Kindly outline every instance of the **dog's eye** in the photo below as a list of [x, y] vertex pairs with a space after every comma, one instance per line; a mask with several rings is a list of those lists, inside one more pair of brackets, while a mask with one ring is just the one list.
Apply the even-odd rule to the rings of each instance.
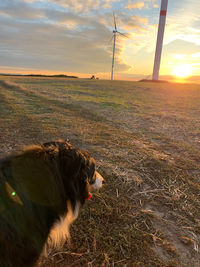
[[94, 184], [96, 180], [97, 176], [96, 178], [96, 172], [94, 172], [94, 174], [92, 178], [90, 180], [90, 184]]

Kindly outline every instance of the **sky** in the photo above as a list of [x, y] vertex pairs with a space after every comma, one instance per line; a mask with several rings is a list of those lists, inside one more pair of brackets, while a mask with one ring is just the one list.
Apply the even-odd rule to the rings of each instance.
[[[93, 75], [102, 79], [110, 79], [113, 41], [113, 11], [115, 15], [118, 31], [126, 34], [128, 38], [118, 35], [116, 42], [115, 64], [114, 71], [114, 79], [133, 80], [152, 76], [154, 58], [161, 1], [157, 0], [60, 0], [0, 0], [0, 73], [7, 73], [64, 74], [87, 78]], [[200, 72], [200, 0], [168, 0], [168, 7], [160, 73], [162, 77], [173, 75], [181, 76], [181, 74], [196, 76], [190, 79], [199, 80]]]

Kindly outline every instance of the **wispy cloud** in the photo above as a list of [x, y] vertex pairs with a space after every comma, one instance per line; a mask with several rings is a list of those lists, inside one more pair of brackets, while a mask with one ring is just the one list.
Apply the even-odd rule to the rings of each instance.
[[76, 12], [88, 12], [90, 10], [95, 10], [99, 8], [101, 3], [100, 0], [67, 0], [49, 0], [52, 2], [62, 6]]
[[31, 6], [23, 1], [18, 0], [20, 1], [13, 0], [11, 1], [6, 0], [4, 1], [0, 1], [0, 13], [1, 15], [5, 15], [11, 17], [11, 18], [26, 19], [30, 20], [31, 19], [37, 19], [43, 17], [43, 10]]
[[123, 27], [124, 30], [131, 30], [136, 29], [140, 31], [146, 30], [145, 29], [145, 27], [148, 23], [148, 19], [147, 17], [143, 17], [138, 15], [135, 15], [131, 16], [126, 16], [122, 17]]
[[138, 2], [134, 3], [130, 3], [126, 5], [126, 8], [129, 9], [141, 9], [145, 6], [144, 2]]
[[113, 3], [120, 2], [120, 0], [103, 0], [102, 5], [103, 8], [106, 9], [112, 9]]

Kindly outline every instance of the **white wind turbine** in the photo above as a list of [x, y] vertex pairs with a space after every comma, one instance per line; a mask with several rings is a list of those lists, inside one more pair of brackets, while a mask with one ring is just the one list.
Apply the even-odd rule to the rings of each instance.
[[112, 39], [113, 37], [113, 50], [112, 65], [111, 76], [111, 80], [113, 80], [114, 63], [115, 58], [115, 54], [116, 38], [117, 34], [121, 35], [127, 38], [129, 38], [124, 34], [122, 33], [117, 30], [117, 28], [115, 16], [113, 11], [114, 26], [113, 35]]
[[154, 66], [153, 71], [152, 80], [159, 80], [159, 73], [161, 58], [163, 44], [163, 40], [165, 27], [167, 10], [168, 2], [168, 0], [161, 0], [160, 16], [158, 30], [157, 37], [156, 52], [155, 50]]

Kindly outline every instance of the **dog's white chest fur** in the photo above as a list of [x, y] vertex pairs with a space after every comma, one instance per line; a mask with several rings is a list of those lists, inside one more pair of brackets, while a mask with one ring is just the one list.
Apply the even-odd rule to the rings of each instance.
[[[44, 254], [47, 255], [49, 251], [53, 248], [59, 249], [59, 248], [63, 246], [67, 239], [69, 242], [70, 238], [69, 227], [78, 216], [81, 205], [79, 201], [77, 201], [74, 212], [71, 205], [71, 203], [68, 199], [67, 204], [67, 214], [64, 216], [60, 217], [59, 221], [56, 222], [51, 230], [48, 238], [47, 243], [44, 249]], [[91, 185], [92, 192], [93, 191], [95, 191], [99, 189], [102, 185], [103, 180], [104, 180], [102, 176], [96, 171], [96, 179], [95, 183]]]
[[51, 231], [50, 232], [47, 242], [47, 248], [58, 248], [62, 246], [65, 243], [66, 239], [70, 240], [69, 228], [70, 226], [73, 222], [78, 216], [79, 210], [81, 205], [79, 201], [78, 203], [77, 201], [74, 212], [72, 209], [71, 202], [69, 201], [67, 201], [67, 208], [68, 210], [66, 215], [59, 218], [61, 219], [55, 223]]

